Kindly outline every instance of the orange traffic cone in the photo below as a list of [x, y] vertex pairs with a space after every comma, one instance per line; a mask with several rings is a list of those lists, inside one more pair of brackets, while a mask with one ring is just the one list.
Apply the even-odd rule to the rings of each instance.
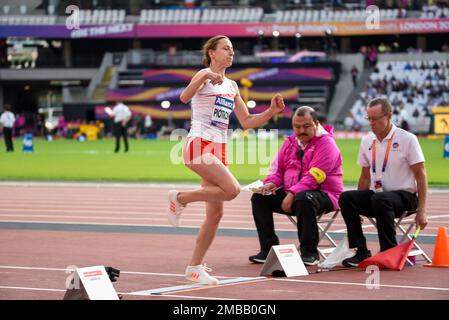
[[426, 264], [423, 266], [432, 267], [449, 268], [449, 239], [445, 227], [439, 227], [435, 246], [433, 259], [431, 264]]

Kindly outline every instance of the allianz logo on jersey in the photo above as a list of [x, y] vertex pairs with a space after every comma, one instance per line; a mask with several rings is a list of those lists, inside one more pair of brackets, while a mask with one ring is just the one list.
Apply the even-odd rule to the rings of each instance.
[[221, 97], [216, 97], [215, 104], [217, 106], [219, 106], [227, 108], [233, 110], [234, 101], [232, 100]]

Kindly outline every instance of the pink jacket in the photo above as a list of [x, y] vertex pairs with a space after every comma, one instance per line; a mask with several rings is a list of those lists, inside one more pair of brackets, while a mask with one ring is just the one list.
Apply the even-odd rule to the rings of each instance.
[[[302, 191], [313, 190], [320, 190], [326, 192], [333, 204], [335, 210], [338, 208], [338, 200], [340, 195], [343, 191], [342, 170], [342, 160], [340, 152], [333, 137], [333, 127], [325, 125], [324, 128], [329, 134], [314, 137], [308, 144], [305, 149], [302, 161], [303, 164], [301, 169], [301, 163], [297, 156], [299, 150], [299, 146], [294, 135], [288, 137], [283, 144], [272, 164], [272, 168], [269, 175], [264, 181], [264, 183], [272, 182], [278, 187], [283, 187], [286, 192], [290, 191], [296, 194]], [[327, 175], [323, 183], [319, 184], [316, 179], [309, 171], [313, 167], [321, 170]], [[301, 180], [298, 181], [299, 175], [302, 170]]]

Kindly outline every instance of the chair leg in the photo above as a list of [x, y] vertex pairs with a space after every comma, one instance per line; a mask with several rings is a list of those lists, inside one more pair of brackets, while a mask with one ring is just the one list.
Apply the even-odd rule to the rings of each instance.
[[[321, 218], [324, 216], [324, 212], [317, 216], [317, 225], [319, 229], [319, 244], [324, 237], [332, 244], [322, 250], [323, 246], [318, 245], [318, 250], [319, 254], [323, 259], [327, 258], [326, 254], [329, 249], [334, 249], [337, 245], [337, 244], [328, 233], [329, 228], [330, 228], [338, 215], [340, 211], [339, 209], [333, 212], [331, 218], [321, 221]], [[297, 229], [297, 222], [294, 216], [287, 215], [288, 218], [293, 224]], [[300, 245], [298, 245], [298, 250], [300, 250]], [[320, 224], [326, 224], [324, 227]]]
[[297, 226], [297, 222], [293, 216], [287, 215], [288, 219], [295, 225], [296, 228]]
[[[410, 240], [414, 239], [413, 238], [410, 234], [410, 232], [413, 227], [414, 223], [411, 223], [408, 229], [406, 231], [402, 225], [399, 225], [398, 228], [403, 234], [403, 235], [402, 239], [407, 238]], [[430, 258], [424, 251], [416, 241], [415, 241], [413, 245], [413, 247], [417, 249], [420, 253], [417, 255], [422, 255], [427, 262], [430, 263], [433, 261]]]
[[319, 230], [320, 228], [320, 232], [319, 241], [321, 241], [325, 236], [329, 242], [331, 242], [334, 247], [338, 246], [337, 245], [333, 239], [330, 236], [327, 231], [330, 227], [329, 223], [326, 227], [323, 228], [321, 225], [318, 225]]
[[[414, 225], [414, 222], [409, 222], [403, 223], [403, 219], [410, 215], [410, 213], [406, 211], [400, 217], [396, 219], [395, 224], [395, 228], [396, 232], [399, 229], [402, 233], [403, 234], [400, 241], [398, 242], [402, 243], [405, 239], [412, 240], [413, 238], [410, 234], [411, 231]], [[413, 247], [417, 249], [415, 250], [420, 252], [416, 255], [422, 255], [427, 262], [431, 263], [432, 260], [430, 258], [419, 245], [415, 240]], [[367, 217], [368, 219], [373, 225], [376, 229], [377, 231], [377, 224], [374, 218], [370, 217]], [[407, 257], [407, 263], [412, 266], [415, 264], [410, 261]], [[406, 230], [403, 225], [407, 225], [408, 224], [409, 226]]]
[[[319, 254], [325, 259], [327, 258], [326, 253], [331, 253], [338, 245], [334, 240], [329, 234], [328, 231], [334, 222], [340, 211], [338, 208], [336, 211], [334, 211], [329, 219], [324, 219], [324, 221], [321, 221], [322, 216], [323, 218], [324, 213], [320, 215], [317, 224], [320, 231], [319, 238], [319, 243], [325, 237], [332, 244], [323, 249], [318, 248]], [[325, 227], [321, 226], [321, 224], [325, 224]]]

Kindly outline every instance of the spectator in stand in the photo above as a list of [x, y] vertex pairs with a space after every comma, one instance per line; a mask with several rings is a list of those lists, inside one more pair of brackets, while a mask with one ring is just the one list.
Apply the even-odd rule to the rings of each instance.
[[400, 108], [399, 117], [399, 121], [400, 127], [404, 130], [409, 131], [410, 127], [409, 126], [408, 119], [408, 115], [404, 107], [404, 105], [401, 105]]
[[372, 67], [374, 67], [377, 63], [378, 57], [378, 53], [377, 49], [373, 44], [368, 50], [368, 59]]
[[383, 43], [385, 42], [381, 42], [381, 43], [378, 48], [378, 53], [381, 54], [386, 53], [390, 51], [388, 47]]
[[441, 48], [441, 51], [444, 52], [449, 52], [449, 45], [448, 43], [444, 43]]
[[369, 62], [368, 61], [368, 47], [364, 45], [362, 46], [361, 46], [359, 50], [360, 52], [364, 57], [364, 67], [367, 67]]
[[351, 74], [354, 87], [358, 86], [357, 85], [357, 78], [359, 71], [357, 67], [355, 66], [357, 65], [353, 65], [352, 69], [351, 70]]

